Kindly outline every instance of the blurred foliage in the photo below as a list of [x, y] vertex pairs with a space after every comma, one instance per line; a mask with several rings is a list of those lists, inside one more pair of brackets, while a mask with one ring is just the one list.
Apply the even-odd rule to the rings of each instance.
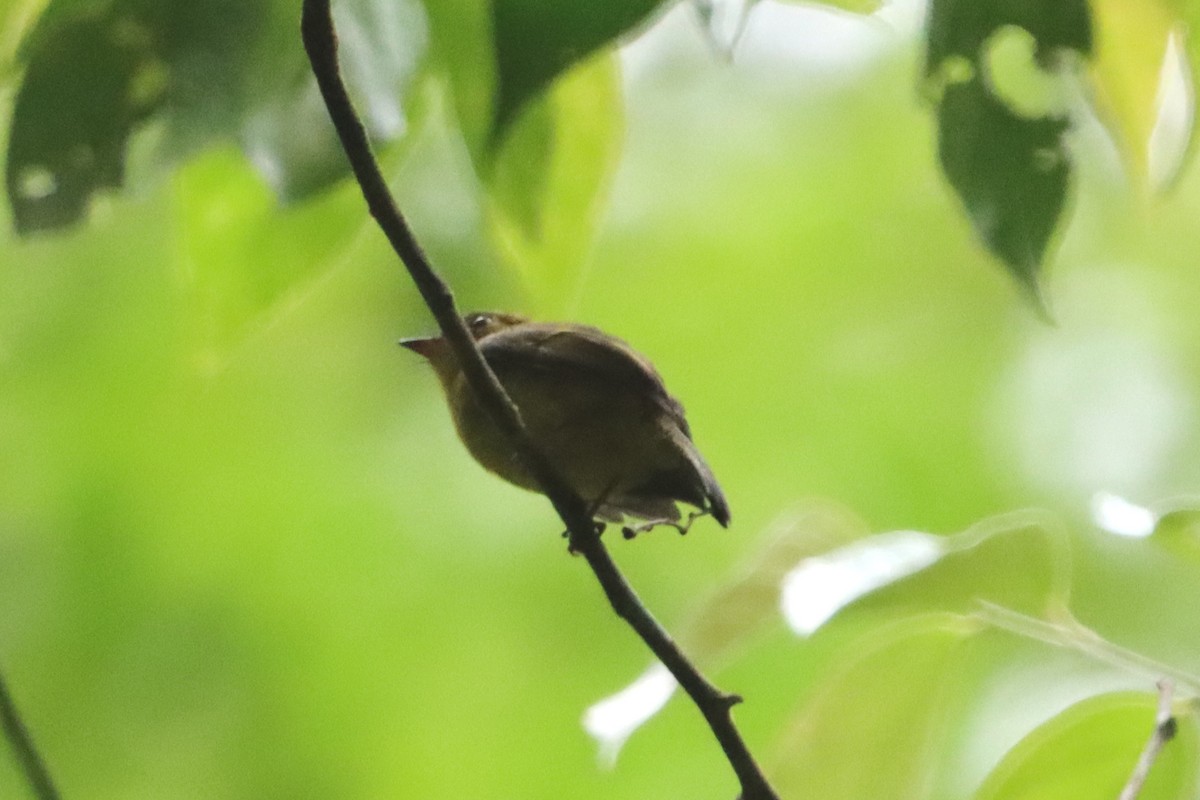
[[[697, 7], [628, 3], [581, 12], [561, 4], [346, 0], [336, 8], [346, 69], [402, 208], [466, 308], [504, 308], [594, 323], [637, 344], [686, 403], [698, 442], [729, 495], [737, 523], [728, 533], [700, 523], [685, 540], [664, 531], [611, 545], [641, 595], [725, 688], [745, 696], [737, 721], [787, 797], [1114, 797], [1153, 728], [1156, 679], [1175, 680], [1181, 736], [1166, 747], [1142, 798], [1195, 797], [1200, 763], [1194, 700], [1200, 688], [1200, 618], [1189, 612], [1200, 583], [1200, 281], [1195, 270], [1200, 184], [1188, 159], [1194, 98], [1176, 87], [1197, 56], [1180, 26], [1199, 13], [1191, 1], [1073, 3], [1069, 21], [994, 15], [1040, 3], [936, 3], [926, 10], [895, 0], [868, 17], [798, 3], [742, 3], [732, 64], [721, 57]], [[580, 718], [646, 666], [649, 655], [611, 612], [584, 566], [567, 556], [549, 505], [485, 475], [456, 443], [433, 377], [393, 342], [431, 325], [343, 169], [298, 46], [295, 2], [177, 4], [147, 0], [18, 0], [0, 8], [0, 73], [11, 192], [0, 250], [0, 663], [67, 797], [209, 797], [732, 798], [735, 781], [693, 708], [677, 698], [644, 715], [611, 771], [601, 770]], [[1042, 279], [1054, 327], [1042, 322], [975, 241], [972, 227], [1027, 253], [1022, 280]], [[979, 135], [944, 184], [936, 141]], [[11, 187], [72, 192], [44, 218]], [[26, 796], [11, 758], [0, 758], [0, 798]], [[554, 38], [529, 51], [530, 19], [554, 19]], [[1090, 50], [1095, 58], [1044, 64], [1047, 49]], [[86, 212], [86, 223], [53, 235], [27, 232]], [[1037, 193], [1017, 175], [1069, 169]], [[987, 196], [1005, 201], [989, 222], [979, 213]], [[934, 115], [913, 98], [918, 82], [935, 102]]]

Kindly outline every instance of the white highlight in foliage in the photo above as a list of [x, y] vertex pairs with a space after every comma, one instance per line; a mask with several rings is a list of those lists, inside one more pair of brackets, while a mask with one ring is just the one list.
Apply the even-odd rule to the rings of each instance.
[[784, 578], [781, 602], [783, 614], [790, 627], [801, 636], [809, 636], [843, 607], [866, 594], [930, 566], [945, 554], [947, 546], [945, 539], [930, 534], [914, 531], [897, 531], [873, 536], [826, 554], [805, 559]]
[[1191, 68], [1183, 40], [1186, 32], [1178, 25], [1169, 35], [1161, 69], [1157, 100], [1157, 118], [1148, 140], [1147, 162], [1148, 176], [1151, 187], [1157, 191], [1164, 191], [1173, 183], [1185, 161], [1195, 120], [1195, 99]]
[[586, 710], [583, 720], [584, 729], [600, 744], [600, 759], [608, 768], [614, 764], [624, 743], [633, 732], [665, 706], [677, 687], [675, 679], [661, 663], [655, 663], [624, 689], [597, 702]]
[[1156, 523], [1156, 516], [1150, 509], [1136, 505], [1117, 495], [1106, 492], [1097, 492], [1091, 499], [1091, 511], [1094, 522], [1099, 528], [1113, 534], [1133, 538], [1142, 538], [1150, 536], [1154, 531]]

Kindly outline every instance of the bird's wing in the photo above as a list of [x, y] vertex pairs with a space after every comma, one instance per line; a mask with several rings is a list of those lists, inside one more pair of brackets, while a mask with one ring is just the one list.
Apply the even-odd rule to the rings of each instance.
[[612, 388], [636, 392], [654, 402], [689, 439], [690, 433], [681, 404], [668, 393], [660, 376], [649, 362], [622, 341], [590, 326], [528, 323], [501, 330], [480, 340], [480, 349], [488, 363], [498, 372], [528, 370], [562, 378], [600, 381]]

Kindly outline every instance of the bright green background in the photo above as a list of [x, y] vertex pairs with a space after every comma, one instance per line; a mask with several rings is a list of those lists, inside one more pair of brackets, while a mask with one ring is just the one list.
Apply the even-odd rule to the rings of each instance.
[[[611, 546], [644, 601], [676, 629], [764, 542], [770, 523], [791, 508], [845, 507], [847, 530], [956, 532], [995, 514], [1035, 506], [1050, 510], [1032, 527], [1004, 522], [991, 544], [857, 605], [806, 642], [788, 633], [777, 617], [711, 667], [717, 683], [748, 698], [736, 719], [788, 797], [1023, 796], [1022, 768], [1061, 797], [1116, 796], [1120, 781], [1078, 757], [1079, 750], [1131, 765], [1152, 723], [1153, 678], [991, 628], [969, 616], [976, 593], [1036, 617], [1056, 600], [1110, 640], [1182, 670], [1200, 671], [1195, 527], [1166, 542], [1117, 540], [1088, 521], [1092, 493], [1106, 490], [1165, 511], [1200, 489], [1200, 297], [1197, 169], [1187, 170], [1172, 195], [1144, 204], [1126, 187], [1118, 158], [1094, 120], [1077, 128], [1078, 190], [1044, 289], [1056, 324], [1046, 324], [978, 245], [936, 166], [932, 119], [918, 101], [916, 39], [876, 19], [824, 17], [845, 39], [770, 37], [771, 20], [814, 26], [812, 8], [777, 6], [752, 20], [733, 64], [721, 63], [682, 7], [633, 47], [624, 69], [625, 141], [594, 251], [580, 268], [544, 260], [523, 273], [492, 253], [489, 236], [509, 223], [483, 200], [445, 96], [428, 87], [413, 133], [383, 159], [403, 209], [465, 308], [502, 308], [596, 324], [637, 344], [686, 404], [694, 432], [733, 505], [731, 531], [703, 521], [684, 540], [665, 530]], [[98, 203], [85, 227], [67, 234], [0, 243], [0, 662], [68, 798], [733, 798], [737, 787], [694, 708], [677, 699], [631, 739], [612, 772], [601, 769], [579, 719], [587, 706], [631, 680], [649, 661], [644, 648], [610, 612], [583, 562], [568, 557], [550, 506], [483, 473], [456, 442], [432, 374], [394, 341], [433, 327], [350, 184], [285, 208], [232, 146], [213, 146]], [[1185, 727], [1152, 797], [1195, 796], [1196, 735]], [[704, 612], [746, 631], [759, 619], [734, 604]], [[10, 759], [0, 759], [0, 797], [23, 796]], [[989, 779], [1005, 751], [1033, 733]]]

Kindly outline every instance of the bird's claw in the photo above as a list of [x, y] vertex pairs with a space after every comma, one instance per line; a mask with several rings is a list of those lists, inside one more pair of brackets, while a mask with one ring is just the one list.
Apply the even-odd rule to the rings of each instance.
[[[568, 546], [567, 550], [570, 555], [577, 555], [579, 551], [575, 548], [573, 544], [570, 530], [564, 530], [560, 536], [568, 540]], [[593, 520], [593, 526], [594, 534], [597, 538], [601, 537], [607, 527], [606, 523], [597, 520]]]
[[708, 509], [701, 509], [689, 513], [687, 519], [682, 522], [663, 518], [654, 520], [648, 520], [635, 526], [623, 526], [622, 535], [626, 540], [630, 540], [641, 534], [662, 526], [674, 528], [681, 535], [686, 535], [695, 520], [710, 513]]

